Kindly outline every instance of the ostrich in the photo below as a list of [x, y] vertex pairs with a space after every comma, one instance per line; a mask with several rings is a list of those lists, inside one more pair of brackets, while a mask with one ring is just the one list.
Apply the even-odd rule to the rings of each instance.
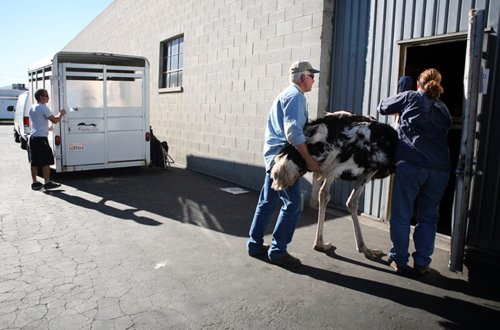
[[[398, 138], [397, 133], [391, 126], [379, 122], [372, 118], [353, 114], [344, 110], [328, 114], [324, 117], [313, 121], [307, 124], [305, 130], [309, 152], [318, 162], [320, 166], [320, 173], [315, 174], [315, 178], [323, 181], [319, 193], [319, 208], [317, 229], [313, 249], [320, 251], [328, 251], [331, 247], [331, 243], [325, 243], [323, 237], [323, 229], [325, 217], [326, 206], [330, 198], [330, 187], [334, 180], [339, 178], [357, 182], [346, 203], [347, 208], [352, 218], [358, 253], [363, 253], [367, 259], [377, 259], [385, 255], [381, 250], [369, 249], [364, 242], [357, 213], [358, 201], [366, 183], [372, 180], [386, 177], [394, 170], [394, 158]], [[273, 180], [272, 189], [279, 190], [286, 188], [307, 172], [305, 161], [301, 157], [297, 150], [291, 145], [287, 145], [275, 159], [275, 163], [271, 170], [271, 175]]]

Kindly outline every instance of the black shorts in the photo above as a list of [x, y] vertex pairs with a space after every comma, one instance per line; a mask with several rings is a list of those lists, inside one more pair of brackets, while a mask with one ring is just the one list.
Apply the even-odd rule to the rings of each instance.
[[31, 161], [31, 166], [36, 167], [42, 167], [48, 165], [54, 165], [54, 156], [51, 148], [48, 142], [48, 137], [35, 137], [31, 136], [29, 142], [29, 148], [28, 148], [30, 163]]

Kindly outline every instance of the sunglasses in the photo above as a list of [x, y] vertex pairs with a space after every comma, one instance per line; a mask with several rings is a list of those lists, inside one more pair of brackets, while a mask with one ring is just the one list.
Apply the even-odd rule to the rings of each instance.
[[45, 97], [49, 98], [49, 95], [42, 95], [40, 96]]
[[314, 80], [314, 74], [310, 74], [312, 75], [306, 75], [308, 76], [312, 79]]

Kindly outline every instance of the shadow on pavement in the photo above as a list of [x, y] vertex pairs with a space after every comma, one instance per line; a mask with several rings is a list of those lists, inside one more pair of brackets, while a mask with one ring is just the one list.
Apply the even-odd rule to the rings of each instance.
[[390, 300], [402, 305], [423, 310], [429, 313], [437, 315], [449, 321], [440, 323], [443, 328], [453, 329], [471, 326], [477, 328], [483, 326], [487, 327], [497, 322], [500, 318], [500, 312], [494, 309], [450, 297], [440, 297], [430, 294], [375, 281], [368, 279], [355, 277], [334, 272], [306, 265], [293, 269], [288, 269], [292, 272], [301, 275], [308, 276], [315, 279], [381, 298]]
[[[131, 220], [143, 225], [158, 226], [166, 221], [173, 220], [239, 237], [247, 237], [258, 196], [258, 192], [251, 190], [244, 194], [234, 195], [223, 191], [219, 188], [235, 187], [234, 184], [193, 171], [177, 168], [168, 171], [152, 168], [129, 168], [121, 169], [66, 173], [56, 175], [56, 180], [77, 190], [73, 195], [62, 189], [49, 193], [74, 205], [94, 210], [120, 220]], [[453, 308], [439, 306], [447, 302], [442, 299], [376, 282], [347, 276], [308, 266], [304, 267], [299, 273], [321, 280], [341, 285], [346, 281], [346, 287], [361, 290], [412, 306], [425, 308], [429, 303], [434, 305], [429, 310], [435, 309], [442, 314], [449, 313]], [[466, 281], [446, 277], [433, 269], [431, 273], [416, 280], [435, 287], [458, 292], [478, 297], [498, 300], [498, 296], [487, 290], [479, 290]], [[381, 259], [373, 261], [384, 266], [382, 267], [337, 254], [334, 247], [324, 254], [334, 259], [381, 272], [392, 273], [385, 260]], [[299, 222], [299, 228], [316, 224], [317, 211], [306, 207]], [[500, 319], [498, 312], [471, 304], [472, 309], [487, 317], [494, 315]], [[464, 315], [452, 317], [446, 314], [445, 316], [457, 324], [462, 324]], [[451, 303], [463, 308], [466, 303], [449, 298]], [[409, 295], [416, 299], [423, 299], [423, 303], [404, 296]], [[269, 225], [267, 234], [271, 233], [273, 225]]]
[[[62, 173], [55, 174], [54, 179], [66, 185], [83, 192], [72, 195], [64, 191], [64, 186], [58, 191], [49, 192], [54, 196], [62, 199], [72, 204], [95, 210], [107, 215], [123, 220], [131, 220], [144, 225], [156, 226], [169, 219], [241, 237], [246, 237], [253, 215], [258, 197], [258, 192], [248, 189], [248, 193], [233, 195], [220, 189], [237, 186], [237, 185], [212, 177], [185, 169], [173, 168], [168, 171], [157, 168], [124, 168], [120, 169]], [[300, 226], [307, 226], [316, 222], [317, 213], [311, 209], [307, 209], [301, 216]], [[148, 218], [147, 213], [156, 215]], [[136, 214], [141, 211], [141, 215]]]
[[104, 214], [108, 215], [112, 217], [124, 220], [131, 220], [143, 225], [156, 226], [161, 225], [161, 222], [159, 222], [150, 218], [136, 215], [135, 212], [140, 211], [135, 208], [120, 209], [112, 206], [106, 205], [107, 200], [101, 199], [100, 201], [94, 202], [84, 198], [70, 195], [64, 192], [65, 191], [61, 189], [48, 192], [45, 193], [51, 194], [71, 204], [79, 206], [88, 209], [92, 209]]
[[[353, 290], [383, 299], [387, 299], [405, 306], [422, 310], [447, 320], [440, 323], [443, 328], [450, 329], [474, 328], [489, 327], [500, 319], [500, 310], [447, 296], [438, 296], [428, 292], [423, 292], [402, 287], [365, 278], [351, 276], [303, 264], [302, 266], [291, 268], [282, 268], [296, 274], [305, 276], [337, 286]], [[447, 278], [434, 271], [421, 279], [411, 278], [433, 286], [441, 287], [445, 290], [467, 291], [467, 282]], [[396, 277], [401, 277], [386, 268], [382, 268], [337, 255], [332, 247], [332, 252], [325, 253], [335, 259], [391, 274]], [[265, 263], [272, 264], [265, 256], [255, 257]], [[394, 283], [402, 283], [395, 279]], [[474, 295], [471, 291], [466, 293]], [[379, 263], [384, 263], [381, 258]]]
[[[494, 288], [480, 285], [476, 283], [471, 283], [464, 280], [451, 278], [444, 276], [437, 270], [431, 267], [431, 271], [427, 274], [422, 276], [420, 275], [410, 275], [408, 277], [414, 280], [445, 290], [458, 292], [473, 296], [499, 301], [500, 301], [500, 297], [498, 293]], [[334, 259], [355, 265], [379, 271], [390, 273], [396, 275], [392, 270], [385, 268], [387, 267], [382, 268], [374, 266], [368, 263], [361, 262], [338, 254], [334, 251], [337, 249], [333, 247], [328, 251], [324, 252], [325, 254]], [[371, 260], [373, 262], [388, 266], [388, 261], [381, 259]]]

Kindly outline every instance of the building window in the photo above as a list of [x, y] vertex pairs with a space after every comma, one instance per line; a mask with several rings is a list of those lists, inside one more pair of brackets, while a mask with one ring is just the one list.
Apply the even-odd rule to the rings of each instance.
[[160, 88], [182, 87], [183, 65], [183, 57], [184, 39], [182, 35], [162, 42], [160, 46]]

